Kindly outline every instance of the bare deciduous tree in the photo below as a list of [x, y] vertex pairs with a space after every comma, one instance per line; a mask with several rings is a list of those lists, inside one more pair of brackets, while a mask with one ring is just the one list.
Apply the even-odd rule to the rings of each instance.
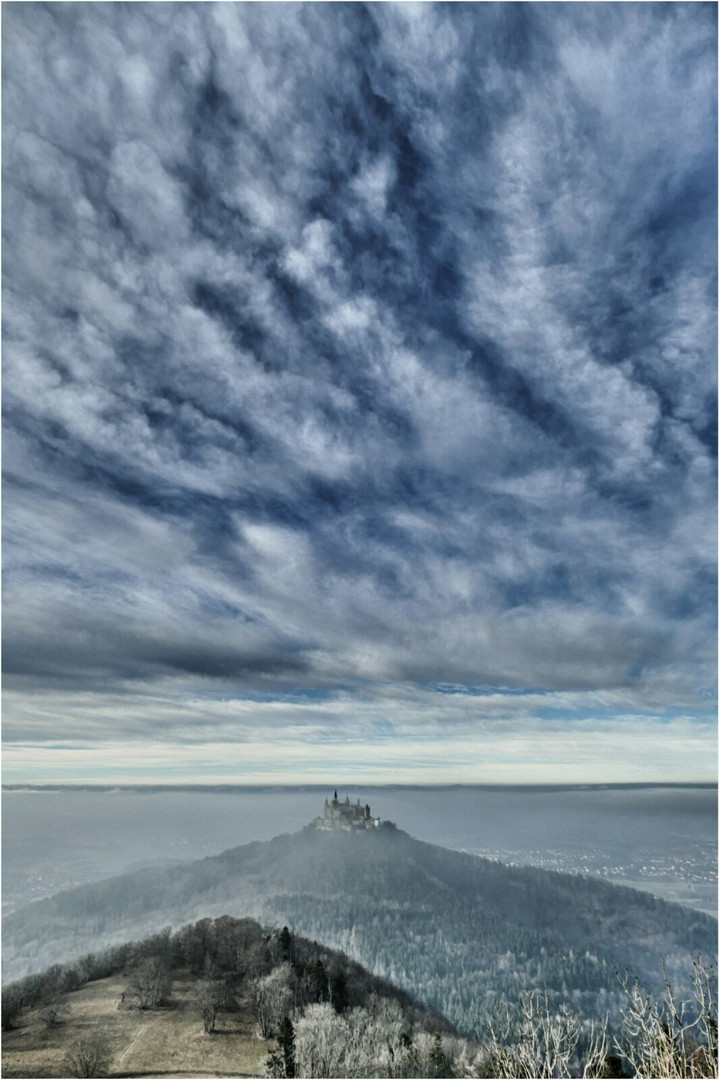
[[54, 994], [45, 1001], [40, 1010], [39, 1014], [48, 1029], [56, 1026], [66, 1019], [71, 1010], [69, 1005], [60, 994]]
[[[587, 1025], [578, 1014], [563, 1006], [553, 1010], [546, 995], [536, 991], [522, 996], [519, 1007], [519, 1015], [515, 1018], [506, 1013], [504, 1017], [489, 1021], [490, 1038], [487, 1048], [487, 1076], [517, 1080], [543, 1080], [543, 1078], [598, 1077], [603, 1074], [608, 1050], [606, 1026]], [[581, 1058], [577, 1051], [583, 1042]]]
[[85, 1078], [99, 1078], [107, 1075], [111, 1058], [111, 1054], [108, 1042], [102, 1035], [97, 1034], [81, 1039], [68, 1050], [65, 1059], [65, 1065], [71, 1076]]
[[168, 994], [170, 987], [170, 978], [164, 963], [158, 957], [148, 957], [140, 961], [133, 972], [128, 983], [126, 1001], [129, 1000], [136, 1008], [147, 1009], [157, 1008]]
[[[476, 1075], [469, 1060], [464, 1061], [465, 1070], [459, 1075], [456, 1068], [457, 1047], [437, 1034], [422, 1032], [413, 1035], [398, 1003], [371, 996], [366, 1007], [355, 1007], [338, 1015], [329, 1003], [310, 1004], [294, 1026], [294, 1056], [297, 1077], [376, 1077], [399, 1078], [466, 1075]], [[277, 1067], [279, 1057], [275, 1054], [272, 1060], [271, 1075], [282, 1075]]]
[[247, 996], [256, 1018], [262, 1038], [268, 1038], [274, 1034], [283, 1017], [289, 1013], [293, 997], [292, 990], [293, 970], [288, 962], [275, 967], [268, 975], [252, 979], [248, 986]]
[[303, 1017], [295, 1024], [295, 1053], [298, 1075], [304, 1077], [328, 1078], [348, 1074], [343, 1058], [347, 1023], [346, 1019], [337, 1015], [328, 1003], [308, 1005]]
[[631, 985], [624, 983], [628, 998], [623, 1017], [622, 1033], [616, 1045], [617, 1050], [629, 1063], [634, 1075], [639, 1078], [662, 1077], [700, 1078], [717, 1076], [717, 1034], [716, 969], [699, 957], [693, 957], [692, 992], [689, 998], [680, 1001], [665, 972], [665, 997], [660, 1001], [644, 990], [636, 979]]
[[193, 999], [200, 1009], [203, 1021], [204, 1031], [209, 1034], [213, 1033], [219, 1012], [230, 1008], [233, 1003], [233, 995], [227, 983], [221, 979], [203, 979], [196, 982], [193, 991]]

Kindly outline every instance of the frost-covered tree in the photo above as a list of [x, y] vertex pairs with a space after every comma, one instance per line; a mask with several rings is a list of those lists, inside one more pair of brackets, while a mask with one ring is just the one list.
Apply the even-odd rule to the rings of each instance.
[[[300, 1077], [422, 1077], [455, 1075], [454, 1062], [454, 1049], [444, 1045], [441, 1038], [424, 1033], [413, 1035], [398, 1002], [371, 995], [366, 1007], [358, 1007], [338, 1015], [328, 1003], [310, 1005], [295, 1023], [295, 1043], [296, 1075]], [[473, 1075], [467, 1058], [465, 1075]]]
[[623, 1012], [622, 1030], [616, 1044], [617, 1052], [627, 1060], [634, 1076], [639, 1078], [664, 1077], [700, 1078], [717, 1076], [717, 1024], [716, 969], [699, 957], [693, 957], [692, 991], [688, 997], [681, 999], [665, 974], [665, 998], [658, 999], [644, 989], [637, 980], [626, 986], [628, 1000]]
[[294, 974], [290, 963], [284, 963], [276, 967], [267, 975], [250, 980], [247, 990], [247, 998], [257, 1021], [261, 1037], [268, 1038], [275, 1034], [283, 1017], [289, 1013], [293, 997], [293, 986]]
[[596, 1077], [604, 1075], [608, 1047], [605, 1025], [586, 1024], [580, 1014], [563, 1005], [558, 1008], [552, 1007], [548, 994], [536, 991], [522, 995], [517, 1011], [507, 1008], [488, 1021], [490, 1037], [485, 1047], [484, 1076], [517, 1080], [541, 1080], [545, 1078]]
[[295, 1024], [295, 1054], [297, 1066], [297, 1072], [300, 1077], [314, 1077], [321, 1078], [348, 1075], [342, 1068], [347, 1038], [345, 1019], [337, 1015], [328, 1003], [309, 1005], [302, 1016]]

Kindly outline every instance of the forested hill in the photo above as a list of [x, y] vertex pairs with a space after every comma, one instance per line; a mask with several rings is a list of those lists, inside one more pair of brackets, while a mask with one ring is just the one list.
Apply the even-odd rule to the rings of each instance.
[[617, 989], [617, 972], [629, 971], [655, 987], [661, 976], [660, 957], [664, 957], [670, 974], [681, 982], [693, 951], [716, 957], [717, 920], [636, 891], [595, 880], [529, 868], [517, 868], [417, 841], [400, 830], [387, 827], [358, 833], [319, 832], [309, 827], [297, 833], [232, 849], [213, 857], [175, 867], [137, 872], [62, 893], [19, 910], [5, 920], [3, 956], [6, 978], [14, 978], [104, 946], [201, 917], [252, 915], [266, 922], [286, 923], [294, 930], [341, 949], [379, 975], [388, 977], [466, 1028], [474, 1026], [479, 986], [486, 1004], [503, 995], [515, 999], [523, 987], [544, 986], [556, 1000], [568, 1000], [588, 1015], [606, 1011]]
[[459, 1039], [448, 1020], [336, 951], [278, 928], [263, 928], [253, 920], [222, 917], [119, 945], [28, 977], [4, 988], [2, 1006], [3, 1045], [2, 1070], [3, 1077], [54, 1076], [395, 1076], [412, 1077], [465, 1075], [463, 1060], [476, 1056], [478, 1049]]

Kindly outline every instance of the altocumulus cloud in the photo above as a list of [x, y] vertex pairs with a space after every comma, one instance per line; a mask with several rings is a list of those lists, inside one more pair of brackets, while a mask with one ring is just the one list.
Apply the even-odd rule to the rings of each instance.
[[237, 779], [331, 774], [463, 779], [608, 777], [609, 764], [624, 755], [624, 778], [707, 776], [714, 688], [716, 8], [710, 4], [28, 4], [8, 5], [3, 18], [5, 735], [8, 778], [220, 775], [230, 759]]

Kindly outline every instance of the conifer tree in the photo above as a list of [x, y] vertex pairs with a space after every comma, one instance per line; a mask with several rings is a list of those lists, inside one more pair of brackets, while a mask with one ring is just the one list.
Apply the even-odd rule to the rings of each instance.
[[287, 926], [284, 926], [279, 936], [278, 942], [279, 946], [279, 959], [281, 963], [291, 961], [292, 945], [292, 936]]
[[284, 1077], [289, 1078], [295, 1078], [295, 1058], [294, 1051], [295, 1037], [294, 1028], [291, 1019], [286, 1015], [281, 1022], [278, 1033], [278, 1047], [281, 1054], [282, 1062], [284, 1070]]

